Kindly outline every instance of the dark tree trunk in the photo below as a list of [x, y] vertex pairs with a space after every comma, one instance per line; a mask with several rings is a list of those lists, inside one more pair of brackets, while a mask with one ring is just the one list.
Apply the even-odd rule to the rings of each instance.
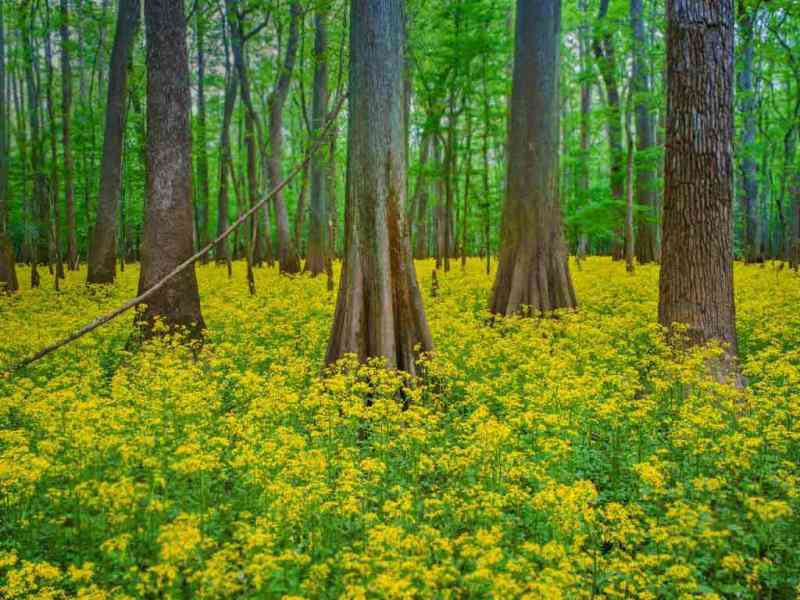
[[[190, 117], [191, 106], [185, 19], [183, 0], [147, 0], [145, 10], [147, 61], [147, 120], [148, 142], [147, 197], [139, 294], [149, 289], [192, 254], [192, 167]], [[171, 280], [148, 300], [146, 310], [137, 318], [147, 334], [155, 333], [153, 325], [156, 319], [162, 319], [169, 330], [185, 326], [192, 335], [200, 336], [204, 327], [194, 267], [192, 266]]]
[[[307, 259], [305, 267], [313, 277], [324, 272], [328, 251], [328, 196], [326, 170], [326, 158], [324, 148], [321, 148], [311, 156], [310, 173], [310, 204]], [[319, 140], [327, 117], [328, 95], [328, 69], [326, 56], [327, 48], [327, 12], [319, 8], [315, 18], [314, 73], [312, 111], [312, 124], [314, 140]]]
[[7, 126], [10, 113], [6, 97], [5, 56], [5, 41], [3, 3], [0, 3], [0, 291], [11, 292], [18, 290], [18, 282], [15, 265], [15, 258], [10, 236], [10, 205], [8, 180], [9, 170], [9, 146], [8, 141], [9, 131]]
[[[268, 101], [269, 109], [269, 137], [270, 145], [267, 163], [270, 182], [274, 188], [282, 181], [282, 170], [281, 166], [283, 139], [283, 110], [288, 93], [293, 69], [296, 57], [299, 36], [298, 25], [302, 9], [297, 1], [293, 1], [290, 8], [291, 16], [289, 35], [285, 55], [278, 79]], [[278, 242], [279, 269], [281, 273], [293, 274], [300, 271], [300, 263], [290, 233], [288, 213], [282, 191], [278, 191], [274, 197], [274, 203]]]
[[61, 250], [61, 219], [58, 194], [60, 188], [58, 164], [56, 112], [53, 90], [54, 72], [52, 56], [51, 29], [51, 16], [49, 2], [46, 6], [46, 19], [45, 26], [47, 31], [44, 38], [46, 73], [46, 92], [45, 103], [47, 112], [50, 148], [50, 157], [49, 198], [52, 220], [50, 224], [50, 250], [51, 262], [55, 262], [55, 290], [59, 290], [59, 279], [65, 279]]
[[560, 308], [574, 308], [577, 302], [570, 275], [566, 248], [563, 236], [558, 184], [559, 115], [558, 104], [561, 0], [547, 0], [531, 3], [526, 0], [517, 0], [515, 48], [508, 153], [507, 197], [504, 205], [500, 259], [490, 304], [491, 313], [506, 315], [518, 313], [537, 314]]
[[65, 197], [65, 212], [67, 239], [67, 262], [69, 270], [75, 270], [78, 266], [77, 235], [76, 220], [74, 201], [74, 168], [72, 154], [70, 131], [71, 124], [72, 82], [71, 64], [70, 60], [69, 19], [68, 0], [60, 0], [61, 71], [62, 93], [62, 100], [61, 104], [62, 120], [63, 170], [64, 175]]
[[432, 343], [413, 264], [405, 221], [406, 167], [403, 124], [404, 1], [400, 0], [351, 0], [349, 115], [345, 253], [332, 332], [325, 360], [329, 364], [349, 353], [354, 353], [363, 361], [370, 357], [384, 357], [388, 367], [401, 369], [413, 374], [417, 374], [417, 351], [431, 351]]
[[654, 144], [654, 128], [652, 115], [647, 105], [647, 98], [650, 93], [650, 84], [647, 72], [646, 57], [646, 42], [642, 9], [642, 0], [630, 0], [630, 10], [633, 33], [633, 70], [631, 82], [631, 89], [633, 94], [636, 128], [636, 150], [637, 158], [635, 182], [635, 192], [636, 202], [642, 211], [637, 220], [635, 248], [638, 261], [643, 264], [655, 261], [656, 239], [656, 180], [652, 162], [648, 155]]
[[659, 296], [659, 320], [666, 328], [677, 322], [686, 325], [689, 343], [700, 344], [714, 340], [727, 344], [730, 359], [735, 357], [737, 348], [732, 268], [732, 201], [733, 189], [732, 140], [733, 128], [734, 24], [732, 0], [667, 0], [667, 110], [662, 261]]
[[623, 259], [623, 241], [625, 166], [625, 155], [623, 150], [620, 97], [617, 75], [616, 54], [613, 37], [613, 29], [606, 23], [609, 0], [600, 0], [600, 6], [598, 18], [599, 26], [605, 29], [599, 34], [595, 36], [593, 43], [595, 55], [601, 76], [605, 85], [608, 108], [606, 115], [606, 121], [610, 154], [610, 186], [612, 198], [618, 206], [617, 215], [619, 224], [612, 248], [612, 253], [615, 259]]
[[89, 252], [87, 282], [99, 284], [113, 283], [115, 277], [116, 233], [120, 189], [124, 134], [128, 93], [128, 61], [139, 25], [141, 8], [140, 0], [120, 0], [115, 35], [110, 62], [100, 183], [96, 215]]
[[[207, 139], [207, 124], [205, 89], [205, 29], [204, 16], [198, 11], [196, 19], [197, 67], [198, 86], [197, 91], [197, 123], [198, 137], [196, 146], [197, 150], [198, 200], [197, 212], [198, 216], [197, 239], [198, 247], [205, 247], [209, 240], [209, 173]], [[207, 261], [208, 256], [204, 254], [203, 262]]]
[[742, 121], [741, 145], [739, 149], [742, 156], [740, 165], [741, 175], [741, 209], [743, 221], [742, 236], [742, 246], [745, 261], [751, 263], [764, 261], [759, 249], [758, 194], [758, 188], [755, 139], [757, 123], [755, 90], [753, 84], [754, 30], [755, 10], [747, 7], [743, 1], [739, 0], [738, 17], [742, 51], [741, 69], [738, 75], [738, 95]]

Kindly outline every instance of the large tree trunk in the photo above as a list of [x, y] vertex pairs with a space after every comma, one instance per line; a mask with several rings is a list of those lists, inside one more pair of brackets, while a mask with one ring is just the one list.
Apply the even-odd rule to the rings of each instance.
[[606, 114], [606, 123], [610, 155], [610, 185], [611, 195], [618, 207], [616, 214], [619, 225], [614, 240], [612, 251], [614, 259], [623, 259], [623, 240], [625, 165], [625, 156], [623, 151], [620, 97], [617, 75], [616, 54], [613, 37], [613, 29], [606, 24], [609, 0], [600, 0], [600, 7], [598, 16], [599, 26], [605, 29], [593, 40], [594, 52], [605, 87], [608, 107]]
[[431, 351], [432, 342], [416, 278], [405, 221], [406, 166], [403, 124], [403, 69], [404, 55], [403, 0], [351, 0], [348, 156], [345, 251], [333, 328], [325, 362], [330, 364], [348, 353], [354, 353], [363, 361], [370, 357], [384, 357], [388, 367], [402, 369], [414, 375], [417, 371], [417, 351]]
[[89, 252], [87, 283], [113, 283], [115, 277], [116, 229], [121, 183], [121, 172], [125, 123], [128, 93], [128, 60], [139, 25], [141, 8], [140, 0], [120, 0], [115, 35], [109, 67], [109, 75], [100, 183], [96, 215]]
[[72, 155], [70, 131], [71, 121], [72, 86], [72, 77], [70, 57], [69, 20], [68, 0], [60, 0], [61, 71], [62, 93], [61, 105], [62, 121], [63, 167], [65, 191], [65, 211], [67, 238], [67, 262], [69, 270], [75, 270], [78, 266], [77, 235], [74, 199], [74, 168]]
[[[183, 0], [146, 0], [145, 12], [147, 57], [147, 125], [148, 137], [147, 160], [147, 199], [139, 293], [145, 292], [192, 254], [192, 167], [190, 117], [191, 106], [185, 19]], [[191, 266], [172, 279], [148, 300], [146, 310], [137, 318], [147, 334], [156, 333], [153, 325], [156, 319], [162, 319], [169, 330], [185, 326], [193, 336], [199, 336], [204, 328], [194, 267]]]
[[754, 42], [754, 30], [755, 10], [746, 6], [744, 2], [739, 0], [738, 16], [741, 42], [741, 69], [738, 75], [738, 87], [737, 94], [742, 115], [741, 152], [742, 156], [740, 164], [741, 176], [741, 206], [744, 225], [742, 229], [742, 245], [745, 262], [763, 262], [759, 247], [759, 227], [757, 206], [758, 198], [758, 188], [755, 137], [757, 128], [756, 101], [753, 80]]
[[[310, 204], [307, 258], [305, 268], [314, 276], [324, 273], [328, 250], [328, 204], [325, 149], [321, 147], [311, 156], [310, 173]], [[312, 124], [314, 140], [318, 140], [323, 131], [327, 115], [328, 95], [328, 71], [326, 55], [327, 49], [327, 11], [319, 7], [315, 17], [314, 74], [312, 109]]]
[[10, 236], [9, 187], [8, 183], [9, 167], [9, 148], [8, 139], [9, 133], [7, 125], [10, 114], [6, 96], [5, 57], [5, 45], [3, 3], [0, 2], [0, 292], [14, 292], [19, 288], [15, 265], [15, 258]]
[[[205, 29], [204, 16], [198, 11], [196, 19], [197, 67], [198, 86], [197, 91], [197, 123], [198, 137], [196, 146], [197, 150], [198, 199], [197, 212], [197, 237], [198, 247], [205, 247], [209, 239], [209, 198], [210, 194], [209, 187], [209, 174], [207, 140], [205, 85]], [[208, 255], [204, 255], [203, 262], [207, 261]]]
[[732, 272], [732, 210], [733, 180], [732, 155], [734, 62], [733, 57], [734, 25], [732, 0], [667, 0], [667, 110], [662, 262], [659, 291], [659, 321], [667, 328], [678, 322], [687, 326], [688, 343], [699, 344], [714, 340], [727, 344], [730, 359], [735, 357], [737, 347]]
[[35, 6], [20, 8], [20, 28], [22, 32], [29, 121], [31, 145], [30, 158], [31, 173], [33, 178], [33, 209], [36, 214], [36, 237], [32, 259], [31, 280], [31, 287], [38, 287], [40, 280], [37, 268], [38, 264], [49, 264], [50, 241], [50, 206], [47, 190], [44, 159], [44, 142], [40, 124], [40, 104], [39, 87], [35, 81], [38, 70], [37, 54], [34, 50], [31, 36], [35, 21]]
[[[267, 163], [270, 182], [274, 189], [282, 181], [282, 170], [281, 166], [283, 139], [283, 110], [288, 93], [297, 52], [299, 35], [298, 30], [301, 8], [298, 2], [293, 1], [290, 8], [291, 14], [289, 37], [283, 62], [278, 79], [269, 98], [269, 137], [270, 145]], [[300, 263], [291, 238], [288, 214], [282, 190], [274, 195], [274, 201], [278, 243], [279, 268], [281, 273], [293, 274], [300, 271]]]
[[637, 220], [635, 247], [636, 257], [641, 264], [655, 261], [656, 241], [656, 220], [655, 209], [657, 200], [656, 180], [652, 161], [648, 155], [654, 144], [654, 128], [652, 115], [648, 107], [647, 97], [650, 93], [650, 82], [647, 74], [646, 55], [646, 42], [642, 9], [642, 0], [630, 0], [630, 10], [633, 33], [633, 70], [631, 84], [631, 90], [633, 94], [636, 128], [636, 148], [637, 160], [635, 182], [635, 192], [636, 202], [642, 210]]
[[559, 121], [558, 98], [561, 1], [547, 0], [531, 3], [526, 0], [517, 0], [515, 48], [511, 110], [511, 125], [509, 129], [507, 194], [503, 212], [502, 241], [499, 264], [490, 304], [491, 313], [505, 315], [518, 313], [535, 314], [561, 308], [573, 308], [577, 304], [569, 270], [567, 252], [563, 237], [558, 184], [559, 170]]

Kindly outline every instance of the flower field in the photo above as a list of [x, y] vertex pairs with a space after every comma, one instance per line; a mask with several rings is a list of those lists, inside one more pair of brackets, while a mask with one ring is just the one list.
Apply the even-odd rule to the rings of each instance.
[[[271, 269], [256, 270], [257, 295], [249, 296], [241, 263], [229, 281], [225, 268], [210, 264], [197, 268], [208, 339], [197, 355], [169, 340], [150, 342], [139, 352], [129, 351], [130, 314], [12, 376], [0, 374], [0, 598], [795, 598], [800, 592], [800, 276], [773, 266], [736, 266], [737, 320], [743, 371], [750, 384], [743, 392], [716, 383], [706, 375], [707, 354], [672, 351], [656, 323], [658, 268], [640, 266], [633, 277], [607, 258], [591, 258], [572, 269], [581, 309], [554, 319], [505, 319], [491, 324], [485, 309], [492, 279], [477, 258], [438, 276], [438, 296], [430, 298], [432, 262], [416, 263], [436, 350], [424, 363], [424, 380], [415, 383], [373, 366], [346, 365], [320, 376], [335, 299], [323, 278], [286, 278]], [[0, 298], [0, 366], [10, 364], [134, 296], [139, 271], [131, 265], [111, 289], [85, 287], [85, 272], [71, 273], [58, 294], [46, 277], [42, 288]]]

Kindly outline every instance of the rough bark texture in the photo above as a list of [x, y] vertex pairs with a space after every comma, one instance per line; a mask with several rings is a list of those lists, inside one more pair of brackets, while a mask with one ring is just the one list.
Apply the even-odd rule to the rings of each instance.
[[[146, 291], [193, 253], [192, 224], [192, 168], [190, 122], [191, 100], [183, 0], [146, 0], [145, 13], [147, 52], [147, 123], [148, 127], [147, 170], [147, 199], [139, 293]], [[193, 265], [171, 280], [148, 300], [147, 308], [138, 318], [147, 333], [151, 333], [154, 320], [160, 317], [169, 328], [184, 326], [197, 336], [204, 327], [200, 306], [195, 270]]]
[[[326, 160], [324, 149], [321, 148], [311, 156], [310, 173], [310, 204], [307, 257], [305, 268], [313, 277], [325, 272], [325, 264], [328, 251], [328, 224]], [[327, 49], [327, 12], [319, 8], [315, 18], [314, 71], [312, 110], [312, 123], [315, 139], [320, 135], [326, 122], [328, 99], [328, 71], [326, 55]]]
[[10, 237], [9, 204], [9, 194], [8, 177], [9, 171], [8, 148], [8, 133], [7, 126], [9, 114], [6, 98], [5, 58], [5, 39], [3, 6], [0, 2], [0, 292], [12, 292], [18, 289], [18, 281], [15, 266], [15, 259]]
[[654, 147], [654, 128], [652, 114], [648, 107], [648, 97], [650, 93], [650, 84], [647, 72], [646, 55], [646, 41], [642, 11], [642, 0], [630, 0], [630, 12], [633, 35], [633, 70], [631, 82], [634, 104], [636, 131], [636, 150], [635, 199], [641, 210], [637, 221], [635, 247], [636, 259], [642, 264], [655, 261], [656, 250], [656, 216], [655, 211], [657, 199], [656, 180], [654, 168], [647, 154]]
[[62, 96], [61, 101], [62, 125], [63, 164], [65, 194], [65, 213], [67, 236], [67, 263], [70, 270], [76, 270], [78, 266], [77, 232], [74, 199], [74, 165], [72, 156], [71, 137], [72, 74], [69, 50], [70, 46], [69, 33], [69, 17], [68, 0], [60, 0], [60, 20]]
[[[282, 180], [282, 171], [281, 164], [283, 141], [283, 110], [288, 93], [297, 52], [299, 35], [298, 26], [301, 10], [299, 3], [295, 1], [290, 6], [291, 14], [289, 35], [285, 55], [278, 79], [269, 99], [269, 137], [270, 145], [267, 163], [269, 178], [272, 186], [276, 187]], [[300, 271], [300, 262], [291, 238], [288, 214], [282, 190], [274, 196], [274, 202], [278, 244], [279, 269], [281, 273], [293, 274]]]
[[732, 264], [732, 205], [733, 183], [732, 148], [733, 121], [732, 117], [734, 64], [733, 55], [734, 26], [732, 0], [668, 0], [667, 8], [667, 109], [662, 261], [659, 296], [659, 320], [666, 327], [678, 322], [687, 326], [689, 343], [701, 344], [714, 339], [727, 344], [731, 357], [736, 355], [736, 343]]
[[563, 237], [558, 184], [559, 115], [558, 106], [559, 58], [561, 0], [544, 0], [534, 3], [518, 0], [517, 5], [515, 48], [508, 150], [508, 167], [506, 199], [503, 211], [502, 240], [499, 263], [490, 304], [491, 313], [507, 315], [517, 313], [535, 314], [559, 308], [576, 307], [576, 298], [569, 271], [566, 248]]
[[757, 208], [758, 188], [755, 140], [757, 126], [756, 99], [753, 81], [754, 41], [754, 27], [755, 10], [748, 7], [740, 0], [738, 14], [741, 43], [741, 69], [738, 75], [738, 97], [742, 120], [741, 145], [739, 149], [742, 154], [740, 165], [741, 177], [741, 211], [743, 222], [741, 241], [744, 260], [748, 262], [763, 262], [763, 257], [760, 251], [760, 231]]
[[116, 235], [117, 216], [119, 209], [119, 201], [124, 133], [128, 93], [128, 60], [139, 25], [141, 8], [140, 0], [120, 0], [115, 35], [110, 62], [100, 183], [95, 222], [89, 252], [87, 283], [112, 283], [115, 277]]
[[417, 372], [417, 350], [428, 351], [432, 349], [432, 342], [416, 278], [405, 222], [406, 167], [403, 124], [404, 21], [402, 0], [351, 0], [349, 114], [345, 252], [332, 333], [325, 361], [330, 364], [348, 353], [354, 353], [362, 360], [372, 357], [384, 357], [388, 367], [401, 369], [413, 374]]

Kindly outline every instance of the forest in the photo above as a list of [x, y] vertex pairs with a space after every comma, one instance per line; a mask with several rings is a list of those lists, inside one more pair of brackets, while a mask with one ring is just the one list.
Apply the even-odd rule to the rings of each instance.
[[0, 599], [266, 598], [270, 599], [800, 599], [800, 2], [785, 0], [0, 0]]

